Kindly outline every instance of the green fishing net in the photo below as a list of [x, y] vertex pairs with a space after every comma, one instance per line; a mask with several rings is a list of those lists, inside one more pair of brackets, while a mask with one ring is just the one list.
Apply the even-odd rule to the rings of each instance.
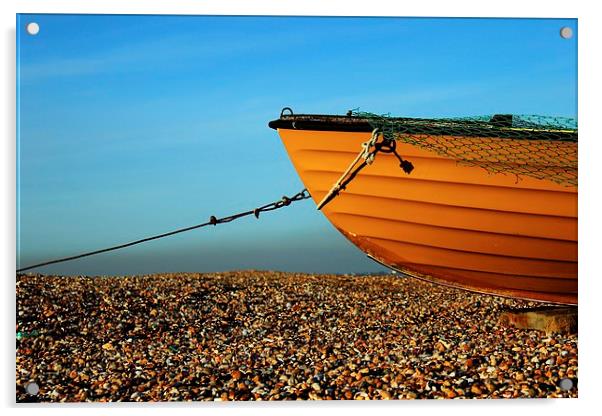
[[460, 165], [480, 167], [493, 174], [513, 174], [519, 180], [524, 176], [551, 181], [567, 187], [577, 186], [577, 146], [578, 140], [577, 121], [571, 118], [530, 115], [520, 115], [500, 114], [489, 116], [450, 118], [401, 118], [352, 110], [348, 115], [364, 119], [375, 129], [379, 129], [386, 140], [395, 140], [414, 145], [444, 157], [452, 158]]

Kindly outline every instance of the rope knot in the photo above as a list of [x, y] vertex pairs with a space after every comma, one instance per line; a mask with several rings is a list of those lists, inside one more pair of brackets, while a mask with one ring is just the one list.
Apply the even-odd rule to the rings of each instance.
[[362, 143], [362, 148], [361, 157], [365, 160], [367, 164], [371, 164], [374, 160], [376, 152], [369, 150], [374, 147], [378, 139], [379, 133], [379, 129], [377, 128], [373, 130], [371, 138], [366, 142]]

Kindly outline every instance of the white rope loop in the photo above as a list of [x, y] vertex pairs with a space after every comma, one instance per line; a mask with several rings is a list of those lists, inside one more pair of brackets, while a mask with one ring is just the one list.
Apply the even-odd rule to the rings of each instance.
[[366, 142], [362, 143], [362, 148], [361, 157], [365, 160], [367, 164], [372, 164], [375, 158], [376, 150], [372, 151], [371, 150], [375, 145], [378, 139], [380, 130], [379, 128], [375, 128], [372, 133], [371, 139]]

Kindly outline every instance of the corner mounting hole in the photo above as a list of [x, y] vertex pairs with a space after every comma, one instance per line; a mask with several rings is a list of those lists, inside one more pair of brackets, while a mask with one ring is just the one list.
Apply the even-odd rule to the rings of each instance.
[[564, 39], [569, 39], [573, 37], [573, 32], [571, 28], [569, 27], [562, 27], [560, 31], [560, 36]]
[[28, 394], [32, 396], [34, 396], [38, 394], [40, 390], [40, 389], [37, 383], [33, 382], [30, 382], [25, 385], [25, 389]]
[[31, 22], [27, 24], [26, 29], [27, 33], [31, 35], [36, 35], [39, 33], [40, 29], [40, 27], [38, 23], [34, 22]]

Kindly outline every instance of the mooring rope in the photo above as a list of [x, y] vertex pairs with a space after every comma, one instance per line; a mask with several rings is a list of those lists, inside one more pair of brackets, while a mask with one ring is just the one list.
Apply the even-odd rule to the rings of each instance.
[[[397, 153], [395, 140], [387, 139], [379, 128], [375, 128], [372, 133], [370, 140], [362, 143], [360, 152], [331, 188], [324, 198], [320, 202], [317, 206], [317, 209], [320, 210], [340, 193], [357, 175], [360, 171], [368, 165], [373, 163], [378, 152], [389, 153], [393, 153], [400, 163], [399, 165], [408, 175], [414, 168], [412, 163], [404, 159]], [[383, 140], [378, 142], [379, 135], [383, 135]], [[362, 158], [364, 160], [358, 167], [357, 164]]]
[[17, 269], [17, 273], [44, 266], [73, 260], [120, 249], [128, 247], [149, 241], [158, 239], [210, 225], [215, 225], [229, 222], [246, 216], [253, 215], [258, 219], [261, 212], [265, 212], [272, 211], [289, 205], [293, 202], [310, 198], [311, 196], [306, 189], [304, 189], [292, 197], [283, 196], [280, 200], [270, 203], [254, 209], [225, 217], [219, 218], [211, 216], [208, 222], [203, 223], [165, 233], [110, 247], [63, 258], [56, 259]]

